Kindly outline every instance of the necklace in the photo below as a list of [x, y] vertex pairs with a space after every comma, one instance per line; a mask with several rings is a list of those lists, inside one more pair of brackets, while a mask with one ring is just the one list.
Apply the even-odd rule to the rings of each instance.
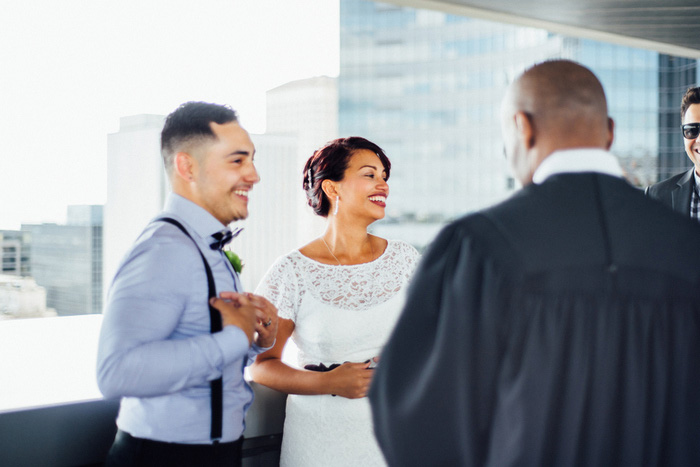
[[[327, 248], [329, 252], [336, 261], [337, 261], [338, 265], [342, 265], [342, 264], [339, 260], [334, 254], [327, 243], [326, 242], [323, 236], [319, 237]], [[370, 261], [374, 259], [374, 252], [373, 247], [371, 241], [369, 241], [371, 252], [371, 259]]]

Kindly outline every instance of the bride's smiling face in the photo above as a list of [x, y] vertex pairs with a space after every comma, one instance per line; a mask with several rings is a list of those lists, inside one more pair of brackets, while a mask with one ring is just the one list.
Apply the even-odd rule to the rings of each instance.
[[337, 183], [338, 196], [340, 197], [340, 204], [337, 215], [352, 215], [369, 218], [371, 222], [381, 219], [385, 216], [386, 203], [389, 193], [386, 170], [379, 156], [370, 150], [362, 149], [355, 151], [350, 159], [342, 180]]

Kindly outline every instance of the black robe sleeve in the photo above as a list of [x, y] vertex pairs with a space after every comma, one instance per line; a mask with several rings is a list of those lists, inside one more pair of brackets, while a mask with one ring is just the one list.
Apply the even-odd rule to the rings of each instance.
[[376, 435], [387, 460], [393, 466], [457, 465], [482, 464], [489, 448], [488, 440], [496, 390], [496, 380], [500, 346], [497, 339], [484, 339], [483, 336], [495, 336], [499, 333], [493, 309], [498, 309], [505, 298], [501, 293], [501, 280], [491, 264], [477, 249], [472, 238], [463, 232], [463, 225], [454, 225], [444, 229], [429, 248], [419, 265], [409, 290], [405, 309], [383, 352], [369, 395], [372, 408]]
[[383, 352], [369, 394], [376, 436], [390, 466], [573, 465], [700, 465], [700, 269], [700, 230], [696, 224], [645, 198], [642, 194], [613, 177], [585, 174], [569, 176], [524, 189], [505, 204], [462, 218], [444, 229], [430, 246], [414, 275], [403, 312]]

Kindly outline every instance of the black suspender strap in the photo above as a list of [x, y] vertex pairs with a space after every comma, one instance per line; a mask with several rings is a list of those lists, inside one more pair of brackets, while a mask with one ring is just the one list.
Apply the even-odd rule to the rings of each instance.
[[[211, 425], [211, 439], [216, 442], [220, 441], [222, 434], [223, 396], [222, 376], [217, 379], [210, 381], [211, 393], [211, 408], [212, 412]], [[155, 220], [169, 223], [177, 227], [188, 237], [193, 241], [202, 258], [207, 277], [208, 285], [208, 295], [210, 299], [216, 296], [216, 287], [211, 269], [201, 250], [194, 239], [180, 222], [174, 219], [167, 217], [161, 217]], [[222, 322], [220, 313], [208, 303], [210, 322], [210, 332], [214, 333], [222, 330]]]

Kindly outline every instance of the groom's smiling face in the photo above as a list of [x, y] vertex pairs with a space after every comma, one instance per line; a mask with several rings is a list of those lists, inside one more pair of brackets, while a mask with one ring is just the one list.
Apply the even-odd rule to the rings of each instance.
[[194, 158], [195, 163], [192, 171], [194, 201], [204, 208], [225, 225], [237, 220], [244, 219], [248, 216], [248, 200], [250, 192], [253, 186], [260, 181], [254, 162], [255, 149], [248, 133], [237, 122], [232, 122], [220, 125], [212, 122], [211, 126], [216, 138], [202, 147], [200, 156]]

